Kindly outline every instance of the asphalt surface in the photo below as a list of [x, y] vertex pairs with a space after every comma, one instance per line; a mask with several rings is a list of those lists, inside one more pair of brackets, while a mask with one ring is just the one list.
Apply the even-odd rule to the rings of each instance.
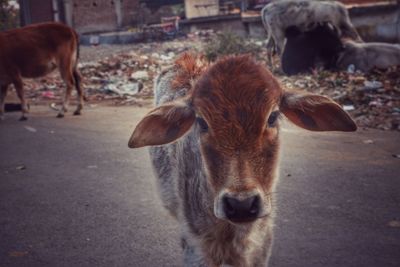
[[[178, 226], [161, 207], [146, 149], [131, 150], [126, 146], [133, 127], [148, 109], [143, 108], [99, 107], [85, 110], [84, 115], [79, 117], [68, 115], [63, 119], [55, 119], [56, 113], [42, 107], [32, 107], [29, 121], [18, 122], [19, 113], [8, 113], [5, 120], [0, 123], [0, 267], [19, 266], [181, 266], [181, 256]], [[339, 266], [344, 267], [379, 267], [400, 266], [400, 159], [391, 155], [400, 153], [400, 133], [368, 130], [355, 133], [312, 133], [285, 125], [282, 134], [281, 178], [276, 193], [278, 209], [275, 232], [275, 239], [270, 266], [283, 267]]]

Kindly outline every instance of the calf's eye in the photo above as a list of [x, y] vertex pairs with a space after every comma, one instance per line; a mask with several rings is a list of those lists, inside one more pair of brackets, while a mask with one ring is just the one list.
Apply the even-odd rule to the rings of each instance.
[[267, 122], [269, 128], [270, 127], [275, 127], [280, 115], [279, 111], [272, 111], [270, 115]]
[[203, 132], [207, 132], [208, 130], [208, 126], [207, 122], [203, 119], [198, 117], [197, 119], [196, 119], [202, 133]]

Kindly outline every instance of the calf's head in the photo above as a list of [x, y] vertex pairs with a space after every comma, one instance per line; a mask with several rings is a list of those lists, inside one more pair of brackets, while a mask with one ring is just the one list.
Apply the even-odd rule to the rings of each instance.
[[200, 148], [203, 165], [198, 167], [204, 169], [209, 187], [213, 193], [214, 213], [215, 217], [237, 223], [253, 221], [270, 213], [271, 209], [270, 196], [272, 192], [277, 168], [279, 145], [279, 118], [281, 113], [298, 126], [312, 131], [355, 131], [356, 126], [350, 117], [334, 102], [324, 96], [285, 92], [267, 69], [256, 63], [248, 56], [238, 56], [223, 59], [208, 68], [200, 77], [189, 94], [179, 101], [167, 103], [154, 109], [138, 124], [129, 141], [129, 147], [134, 148], [152, 145], [163, 145], [178, 140], [188, 133], [197, 140]]

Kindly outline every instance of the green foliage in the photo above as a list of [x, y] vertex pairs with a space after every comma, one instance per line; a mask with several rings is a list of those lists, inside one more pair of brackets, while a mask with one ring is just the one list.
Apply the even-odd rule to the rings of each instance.
[[218, 33], [214, 39], [212, 40], [205, 46], [204, 51], [205, 57], [210, 61], [214, 61], [218, 58], [222, 56], [230, 55], [247, 54], [257, 55], [260, 51], [260, 47], [254, 44], [247, 41], [243, 37], [238, 36], [231, 32], [226, 32], [224, 33]]
[[1, 0], [0, 1], [0, 31], [3, 31], [9, 29], [15, 28], [19, 26], [19, 9], [14, 5], [17, 1]]

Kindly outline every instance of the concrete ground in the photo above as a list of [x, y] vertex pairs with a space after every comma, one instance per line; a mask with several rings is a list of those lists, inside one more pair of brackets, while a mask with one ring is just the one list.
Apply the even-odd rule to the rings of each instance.
[[[86, 109], [83, 116], [77, 117], [69, 115], [62, 119], [55, 119], [56, 112], [43, 107], [33, 106], [28, 122], [18, 122], [19, 113], [7, 113], [5, 121], [0, 122], [0, 267], [19, 266], [181, 266], [179, 227], [160, 206], [146, 149], [130, 150], [126, 145], [134, 126], [148, 109], [129, 107], [97, 107]], [[400, 266], [400, 159], [393, 156], [400, 153], [400, 134], [396, 132], [369, 131], [361, 130], [356, 133], [312, 133], [285, 125], [282, 132], [283, 147], [280, 183], [276, 192], [278, 210], [275, 231], [275, 239], [270, 266], [289, 267], [334, 267], [379, 267]]]

